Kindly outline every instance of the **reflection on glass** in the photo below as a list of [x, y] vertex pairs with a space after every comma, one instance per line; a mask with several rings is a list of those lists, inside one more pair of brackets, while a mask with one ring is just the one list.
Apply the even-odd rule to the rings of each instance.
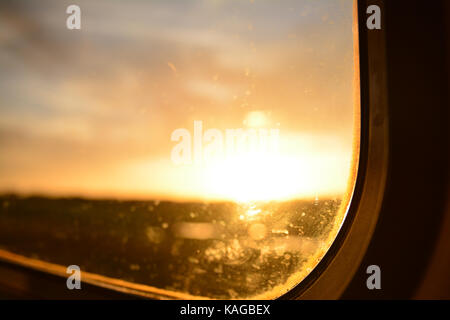
[[353, 184], [355, 147], [354, 64], [352, 1], [331, 0], [323, 1], [208, 0], [170, 1], [78, 1], [82, 14], [82, 30], [68, 30], [65, 24], [67, 3], [59, 1], [2, 1], [0, 5], [0, 200], [0, 250], [64, 266], [78, 264], [84, 271], [164, 290], [174, 297], [241, 298], [276, 298], [292, 288], [311, 272], [329, 248], [343, 220]]

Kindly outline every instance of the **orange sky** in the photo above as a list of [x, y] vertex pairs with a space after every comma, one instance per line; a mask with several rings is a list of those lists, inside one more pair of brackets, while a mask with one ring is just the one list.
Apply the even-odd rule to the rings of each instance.
[[[4, 192], [97, 196], [228, 199], [237, 200], [270, 200], [342, 193], [345, 189], [351, 161], [353, 124], [353, 81], [352, 0], [307, 1], [246, 1], [192, 0], [188, 1], [78, 1], [82, 11], [82, 30], [70, 31], [65, 28], [65, 9], [71, 1], [17, 1], [0, 3], [0, 166], [0, 190]], [[192, 132], [194, 120], [201, 120], [205, 129], [214, 128], [220, 130], [252, 127], [251, 115], [264, 115], [260, 127], [280, 129], [280, 150], [277, 156], [253, 154], [237, 155], [231, 162], [220, 159], [204, 165], [174, 165], [170, 152], [176, 144], [171, 138], [172, 131], [183, 127]]]

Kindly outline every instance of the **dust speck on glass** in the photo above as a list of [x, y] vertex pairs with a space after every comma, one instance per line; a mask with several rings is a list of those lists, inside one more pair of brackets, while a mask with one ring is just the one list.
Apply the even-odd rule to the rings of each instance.
[[66, 28], [70, 1], [33, 0], [0, 1], [0, 257], [9, 252], [27, 260], [34, 259], [61, 266], [78, 265], [83, 273], [83, 281], [93, 274], [140, 285], [143, 290], [163, 292], [175, 298], [276, 298], [300, 283], [316, 266], [330, 247], [344, 219], [354, 181], [358, 134], [355, 129], [355, 76], [353, 29], [353, 1], [349, 0], [270, 0], [77, 1], [80, 28]]

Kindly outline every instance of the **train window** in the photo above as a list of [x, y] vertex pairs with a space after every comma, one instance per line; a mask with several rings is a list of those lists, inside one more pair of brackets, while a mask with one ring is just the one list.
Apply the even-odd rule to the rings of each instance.
[[354, 77], [358, 72], [352, 1], [333, 0], [239, 1], [206, 0], [152, 1], [77, 1], [81, 14], [80, 29], [66, 27], [68, 1], [15, 1], [0, 2], [0, 256], [10, 254], [24, 261], [41, 261], [65, 270], [68, 265], [77, 265], [88, 275], [100, 275], [104, 281], [120, 280], [123, 286], [139, 285], [146, 290], [175, 298], [277, 298], [300, 283], [317, 265], [331, 246], [344, 220], [353, 190], [358, 160], [359, 123], [358, 84]]

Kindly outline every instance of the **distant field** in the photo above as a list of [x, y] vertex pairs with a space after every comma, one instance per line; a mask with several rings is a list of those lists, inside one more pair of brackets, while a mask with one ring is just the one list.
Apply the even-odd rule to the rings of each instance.
[[187, 203], [147, 201], [90, 200], [75, 198], [52, 199], [41, 197], [31, 197], [23, 198], [12, 195], [0, 196], [0, 248], [23, 255], [66, 266], [76, 264], [86, 271], [155, 287], [217, 298], [242, 298], [262, 293], [286, 281], [288, 277], [301, 268], [304, 262], [321, 244], [322, 237], [329, 231], [340, 204], [340, 199], [242, 204], [228, 202], [218, 203]]

